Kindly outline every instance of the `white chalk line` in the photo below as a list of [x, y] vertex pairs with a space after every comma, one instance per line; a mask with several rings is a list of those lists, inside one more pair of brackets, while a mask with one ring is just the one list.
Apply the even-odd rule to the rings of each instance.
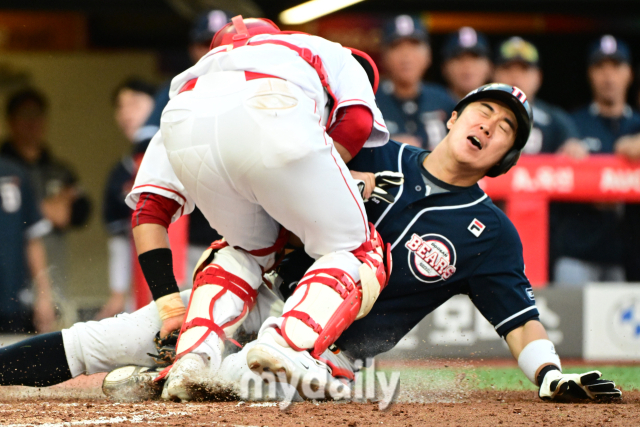
[[[278, 402], [263, 402], [261, 403], [251, 403], [246, 406], [250, 407], [273, 407], [278, 406]], [[246, 402], [242, 401], [241, 401], [235, 406], [238, 407], [246, 404]]]
[[159, 424], [153, 420], [179, 415], [177, 416], [190, 415], [186, 412], [171, 412], [166, 414], [152, 414], [138, 415], [120, 416], [108, 418], [103, 417], [93, 420], [72, 421], [56, 423], [38, 423], [16, 424], [4, 425], [4, 427], [30, 427], [34, 426], [45, 427], [67, 427], [79, 425], [88, 425], [113, 424], [128, 422], [135, 423], [150, 423]]

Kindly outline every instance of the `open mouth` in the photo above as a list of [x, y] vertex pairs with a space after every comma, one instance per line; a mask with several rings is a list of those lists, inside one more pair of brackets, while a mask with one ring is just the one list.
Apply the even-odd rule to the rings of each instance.
[[480, 150], [482, 149], [482, 145], [479, 139], [475, 136], [469, 136], [467, 139], [476, 147]]

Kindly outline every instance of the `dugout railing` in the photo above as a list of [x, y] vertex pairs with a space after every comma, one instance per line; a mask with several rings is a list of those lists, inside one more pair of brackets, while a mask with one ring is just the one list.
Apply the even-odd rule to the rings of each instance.
[[483, 190], [494, 200], [503, 200], [505, 204], [505, 211], [516, 227], [522, 240], [527, 276], [534, 287], [544, 287], [548, 285], [549, 215], [549, 202], [554, 201], [579, 202], [640, 202], [640, 162], [631, 162], [613, 155], [593, 155], [581, 161], [558, 155], [536, 155], [522, 157], [514, 168], [506, 174], [496, 178], [485, 178], [480, 183]]

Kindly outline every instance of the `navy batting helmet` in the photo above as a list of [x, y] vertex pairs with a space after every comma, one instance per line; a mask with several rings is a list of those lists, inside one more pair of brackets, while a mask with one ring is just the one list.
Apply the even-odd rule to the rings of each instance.
[[455, 107], [453, 111], [459, 112], [470, 103], [484, 99], [493, 99], [502, 102], [508, 106], [514, 114], [518, 125], [515, 139], [513, 147], [509, 150], [501, 160], [487, 172], [486, 176], [495, 177], [505, 173], [516, 164], [525, 145], [529, 138], [533, 122], [533, 112], [525, 94], [522, 90], [514, 86], [498, 83], [492, 83], [480, 87], [474, 90], [461, 99]]

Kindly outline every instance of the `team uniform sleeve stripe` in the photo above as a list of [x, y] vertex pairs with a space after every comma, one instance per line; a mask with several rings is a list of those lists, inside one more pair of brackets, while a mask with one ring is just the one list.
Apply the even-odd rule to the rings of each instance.
[[372, 132], [373, 120], [373, 116], [370, 109], [363, 105], [351, 105], [338, 110], [337, 119], [327, 132], [335, 141], [339, 143], [354, 157], [364, 145]]
[[360, 105], [369, 109], [373, 117], [371, 130], [365, 142], [365, 147], [370, 148], [376, 147], [384, 145], [388, 142], [389, 137], [387, 128], [383, 123], [383, 119], [376, 105], [372, 106], [370, 103], [363, 99], [357, 98], [349, 98], [341, 101], [337, 104], [332, 116], [330, 119], [332, 124], [337, 120], [340, 109]]
[[25, 231], [25, 235], [27, 239], [33, 239], [42, 237], [50, 233], [53, 227], [51, 221], [43, 219], [28, 227]]
[[151, 184], [143, 184], [145, 185], [140, 185], [133, 188], [133, 190], [139, 189], [145, 187], [151, 187], [156, 188], [170, 192], [175, 194], [179, 196], [183, 201], [184, 202], [186, 202], [186, 198], [183, 195], [176, 191], [168, 188]]
[[172, 218], [181, 206], [177, 201], [163, 196], [152, 193], [142, 193], [139, 199], [135, 210], [132, 216], [132, 229], [139, 225], [148, 223], [161, 225], [165, 228], [168, 228]]
[[535, 305], [528, 307], [510, 316], [495, 326], [495, 330], [497, 330], [502, 326], [508, 322], [514, 319], [531, 310], [537, 310], [537, 308]]

